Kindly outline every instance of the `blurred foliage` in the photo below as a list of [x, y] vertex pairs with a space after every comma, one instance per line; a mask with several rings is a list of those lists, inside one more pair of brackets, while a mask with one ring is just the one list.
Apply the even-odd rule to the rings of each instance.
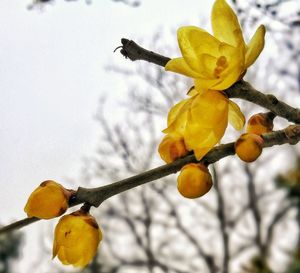
[[[289, 198], [296, 201], [298, 208], [297, 212], [297, 216], [298, 230], [300, 230], [300, 156], [296, 159], [296, 163], [294, 167], [285, 174], [278, 175], [276, 179], [277, 184], [278, 186], [286, 189], [288, 193], [288, 198]], [[290, 265], [286, 272], [287, 273], [300, 273], [300, 234], [298, 234], [298, 244], [297, 248], [292, 256], [292, 260]]]
[[243, 268], [245, 272], [250, 273], [273, 273], [273, 272], [269, 267], [267, 263], [263, 258], [259, 256], [255, 256], [250, 260], [249, 265], [245, 266]]
[[298, 199], [300, 203], [300, 157], [298, 157], [296, 161], [296, 166], [285, 174], [281, 175], [279, 175], [276, 179], [278, 186], [285, 188], [288, 192], [289, 197], [292, 198]]
[[7, 233], [9, 234], [1, 235], [0, 238], [0, 273], [7, 273], [14, 272], [12, 269], [11, 265], [11, 261], [18, 258], [20, 254], [20, 248], [22, 240], [22, 234], [20, 233]]
[[298, 248], [294, 254], [294, 258], [291, 264], [286, 272], [287, 273], [300, 273], [300, 246], [298, 246]]

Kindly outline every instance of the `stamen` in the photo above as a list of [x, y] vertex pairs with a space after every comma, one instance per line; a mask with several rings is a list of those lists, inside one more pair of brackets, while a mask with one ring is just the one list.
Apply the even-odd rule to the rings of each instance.
[[216, 68], [214, 69], [214, 73], [215, 77], [219, 78], [221, 73], [225, 70], [228, 65], [227, 60], [225, 56], [221, 56], [217, 59], [216, 64]]
[[220, 66], [225, 67], [227, 64], [227, 60], [225, 56], [220, 56], [217, 61], [216, 64], [218, 66]]

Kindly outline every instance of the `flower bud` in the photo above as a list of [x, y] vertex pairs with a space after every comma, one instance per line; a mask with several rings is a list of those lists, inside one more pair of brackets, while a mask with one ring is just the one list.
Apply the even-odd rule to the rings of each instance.
[[259, 113], [252, 116], [250, 118], [248, 121], [247, 126], [246, 132], [248, 133], [260, 135], [266, 133], [272, 132], [273, 126], [273, 121], [274, 117], [275, 117], [273, 113], [269, 112], [267, 113]]
[[236, 142], [235, 145], [235, 150], [240, 159], [246, 162], [252, 162], [256, 160], [260, 155], [262, 153], [263, 143], [264, 142], [262, 137], [258, 135], [254, 134], [250, 134], [246, 133], [247, 134], [242, 134]]
[[63, 186], [51, 180], [48, 180], [41, 183], [39, 187], [34, 190], [29, 197], [24, 210], [27, 213], [28, 217], [35, 217], [43, 219], [50, 219], [61, 215], [67, 210], [69, 198], [71, 197], [73, 191], [65, 189]]
[[205, 194], [209, 191], [212, 186], [212, 178], [207, 167], [202, 164], [198, 164], [193, 163], [185, 165], [182, 169], [177, 181], [177, 187], [181, 195], [187, 198], [196, 198], [201, 196]]
[[89, 214], [90, 213], [80, 210], [68, 215], [64, 215], [59, 221], [55, 229], [53, 248], [53, 258], [57, 257], [63, 264], [84, 267], [92, 260], [96, 253], [99, 243], [102, 239], [102, 233], [94, 217]]
[[161, 157], [166, 163], [170, 163], [181, 157], [186, 155], [188, 152], [185, 145], [183, 137], [178, 134], [169, 134], [164, 137], [159, 146], [158, 150]]

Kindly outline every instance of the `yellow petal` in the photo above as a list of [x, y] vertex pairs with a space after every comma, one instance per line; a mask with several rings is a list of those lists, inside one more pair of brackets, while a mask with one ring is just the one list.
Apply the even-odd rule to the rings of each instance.
[[187, 117], [187, 112], [194, 97], [191, 98], [187, 99], [186, 99], [180, 102], [171, 108], [171, 109], [168, 115], [168, 126], [167, 128], [162, 131], [167, 134], [176, 133], [182, 135], [185, 128]]
[[58, 251], [57, 255], [60, 261], [65, 265], [69, 265], [70, 263], [67, 261], [65, 253], [65, 247], [60, 247]]
[[188, 101], [190, 99], [185, 99], [181, 101], [173, 106], [170, 110], [168, 114], [167, 123], [169, 125], [174, 122], [174, 121], [177, 117], [182, 111], [182, 109]]
[[165, 69], [166, 71], [170, 71], [184, 75], [192, 78], [199, 77], [200, 75], [189, 67], [186, 62], [183, 58], [175, 58], [173, 59], [172, 59], [166, 64]]
[[181, 135], [174, 133], [176, 134], [169, 134], [165, 136], [159, 145], [158, 151], [161, 157], [166, 163], [170, 163], [183, 156], [187, 154], [188, 152], [185, 146], [183, 137]]
[[65, 248], [65, 260], [70, 264], [77, 265], [77, 262], [81, 260], [82, 256], [84, 256], [84, 254], [81, 250], [85, 248], [81, 247], [84, 245], [83, 242], [85, 239], [83, 234], [82, 239], [82, 240], [77, 243], [76, 248]]
[[183, 57], [188, 65], [190, 66], [192, 70], [196, 71], [199, 73], [206, 72], [199, 61], [200, 56], [203, 54], [209, 54], [213, 56], [218, 56], [218, 50], [220, 42], [214, 37], [206, 31], [196, 27], [192, 26], [183, 27], [179, 28], [177, 33], [179, 46]]
[[87, 265], [95, 255], [99, 243], [102, 238], [102, 234], [94, 218], [89, 214], [80, 210], [69, 215], [62, 217], [56, 227], [55, 232], [53, 248], [53, 255], [55, 258], [56, 254], [60, 260], [63, 264], [71, 264], [75, 266], [81, 266], [83, 267]]
[[200, 124], [199, 126], [195, 125], [193, 126], [191, 125], [187, 126], [186, 132], [184, 137], [185, 137], [186, 144], [190, 149], [194, 151], [197, 160], [201, 160], [203, 156], [204, 156], [218, 143], [219, 143], [225, 132], [227, 125], [227, 118], [223, 117], [220, 121], [217, 128], [216, 129], [212, 128], [201, 128]]
[[197, 95], [192, 102], [190, 109], [191, 113], [191, 118], [190, 122], [200, 124], [202, 127], [209, 128], [216, 125], [223, 116], [223, 113], [228, 111], [228, 99], [221, 93], [214, 90], [210, 90], [202, 95]]
[[[198, 92], [199, 93], [201, 94], [210, 89], [212, 89], [213, 86], [218, 86], [219, 83], [222, 82], [222, 79], [214, 79], [200, 78], [196, 78], [194, 81], [195, 86]], [[219, 90], [215, 88], [214, 88], [214, 90]]]
[[57, 243], [55, 239], [53, 242], [52, 257], [52, 259], [54, 259], [58, 252], [59, 248], [58, 244]]
[[245, 122], [245, 118], [238, 105], [232, 101], [230, 99], [229, 102], [228, 117], [229, 121], [233, 127], [237, 130], [241, 130], [244, 126]]
[[225, 44], [221, 44], [220, 49], [220, 53], [226, 57], [228, 61], [228, 67], [220, 74], [220, 78], [218, 82], [210, 87], [212, 88], [210, 89], [217, 90], [224, 90], [228, 88], [240, 79], [241, 75], [245, 72], [245, 61], [244, 50], [241, 48], [235, 48], [231, 46]]
[[197, 94], [198, 94], [198, 92], [195, 87], [196, 86], [193, 86], [188, 90], [187, 95], [191, 97]]
[[256, 31], [247, 47], [247, 49], [245, 59], [245, 66], [248, 67], [254, 63], [257, 58], [260, 54], [264, 47], [264, 41], [265, 31], [265, 26], [263, 25], [261, 25]]
[[199, 60], [204, 70], [203, 75], [204, 76], [208, 79], [213, 79], [215, 78], [214, 73], [215, 67], [216, 69], [217, 58], [209, 54], [202, 54], [199, 56]]
[[214, 146], [218, 143], [224, 134], [225, 130], [227, 126], [228, 118], [228, 99], [218, 91], [211, 90], [206, 92], [202, 95], [198, 95], [194, 100], [188, 112], [187, 119], [186, 127], [184, 133], [185, 144], [187, 145], [188, 149], [193, 150], [197, 159], [199, 160]]
[[216, 0], [213, 7], [212, 12], [211, 19], [214, 36], [222, 42], [224, 42], [235, 47], [241, 44], [241, 46], [245, 47], [245, 44], [241, 30], [241, 28], [236, 15], [229, 5], [227, 4], [225, 0]]
[[177, 180], [177, 186], [178, 190], [184, 197], [189, 198], [196, 198], [201, 196], [205, 194], [209, 191], [212, 186], [212, 179], [210, 174], [206, 166], [202, 164], [197, 164], [191, 163], [186, 165], [182, 168], [181, 172]]
[[32, 192], [28, 200], [24, 209], [28, 216], [29, 217], [37, 217], [43, 219], [48, 219], [56, 217], [61, 215], [65, 212], [68, 207], [68, 203], [69, 193], [63, 186], [56, 182], [51, 180], [47, 180], [42, 183], [39, 187]]

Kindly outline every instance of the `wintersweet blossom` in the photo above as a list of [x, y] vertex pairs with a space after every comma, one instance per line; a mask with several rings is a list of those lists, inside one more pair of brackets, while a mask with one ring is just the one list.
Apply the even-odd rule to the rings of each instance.
[[236, 15], [229, 5], [223, 0], [216, 0], [212, 10], [211, 19], [213, 35], [200, 28], [193, 26], [187, 26], [179, 28], [177, 33], [179, 46], [183, 57], [173, 59], [168, 62], [165, 67], [166, 70], [182, 74], [187, 76], [193, 78], [198, 92], [202, 92], [209, 89], [218, 90], [225, 90], [241, 78], [245, 73], [247, 68], [254, 63], [261, 52], [264, 46], [265, 27], [263, 25], [259, 26], [249, 43], [246, 46], [243, 36], [241, 28]]
[[269, 112], [267, 113], [259, 113], [252, 116], [250, 118], [247, 123], [246, 133], [255, 134], [259, 135], [272, 132], [273, 128], [273, 120], [275, 115], [272, 114], [274, 113]]
[[235, 143], [235, 151], [239, 158], [244, 161], [247, 162], [252, 162], [254, 161], [261, 155], [264, 141], [262, 137], [259, 135], [251, 133], [246, 133], [241, 135]]
[[53, 248], [53, 258], [57, 255], [59, 259], [63, 264], [84, 267], [90, 262], [95, 255], [97, 250], [98, 245], [102, 238], [102, 234], [96, 221], [94, 217], [87, 212], [80, 210], [69, 215], [63, 216], [60, 220], [55, 229]]
[[199, 164], [191, 163], [186, 165], [182, 168], [181, 172], [177, 180], [177, 188], [181, 195], [187, 198], [191, 198], [191, 199], [200, 197], [207, 193], [211, 189], [212, 185], [212, 178], [207, 168], [204, 164]]
[[199, 160], [214, 146], [218, 143], [223, 136], [229, 121], [236, 130], [241, 130], [245, 122], [244, 116], [237, 105], [226, 97], [223, 93], [214, 90], [211, 90], [201, 93], [196, 92], [196, 95], [181, 101], [171, 108], [168, 115], [168, 127], [163, 132], [167, 134], [176, 134], [180, 135], [184, 138], [184, 142], [188, 150], [193, 150], [197, 159]]
[[171, 133], [173, 134], [168, 134], [164, 137], [159, 146], [158, 150], [161, 157], [166, 163], [170, 163], [181, 157], [186, 155], [188, 152], [185, 145], [183, 137], [179, 134], [175, 133]]
[[51, 180], [48, 180], [41, 183], [39, 187], [34, 190], [29, 197], [24, 210], [27, 213], [28, 217], [35, 217], [43, 219], [50, 219], [61, 215], [67, 210], [68, 206], [68, 202], [73, 192], [64, 188], [63, 186], [56, 182]]

